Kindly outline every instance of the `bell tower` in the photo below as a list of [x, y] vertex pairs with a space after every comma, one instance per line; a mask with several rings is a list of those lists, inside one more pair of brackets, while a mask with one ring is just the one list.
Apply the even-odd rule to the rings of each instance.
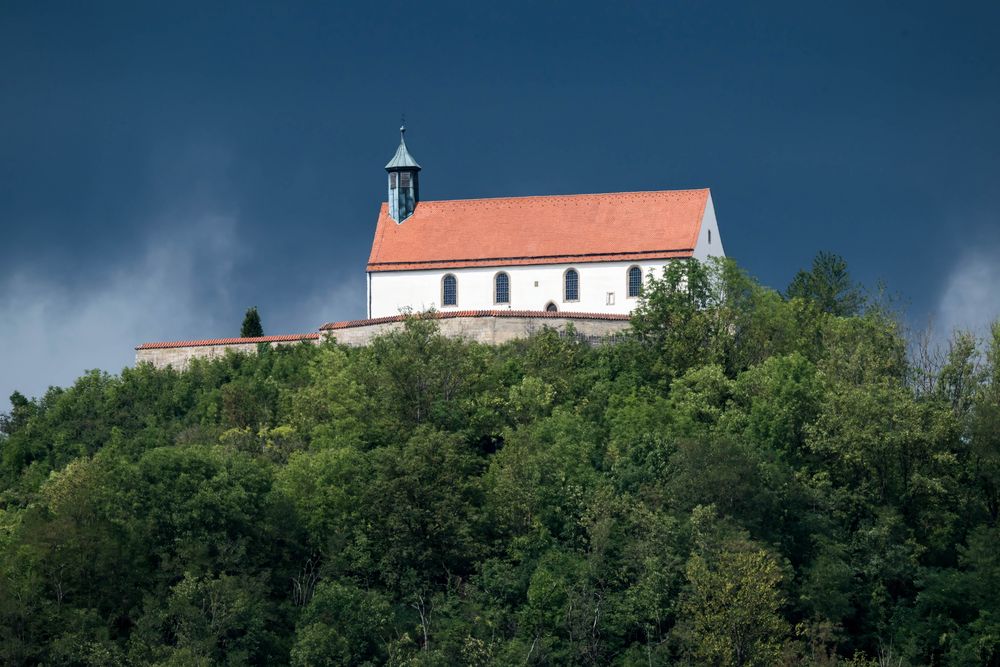
[[385, 167], [388, 174], [388, 196], [389, 214], [397, 223], [401, 223], [412, 215], [419, 201], [419, 172], [422, 168], [408, 152], [405, 142], [405, 125], [400, 127], [400, 143], [394, 156]]

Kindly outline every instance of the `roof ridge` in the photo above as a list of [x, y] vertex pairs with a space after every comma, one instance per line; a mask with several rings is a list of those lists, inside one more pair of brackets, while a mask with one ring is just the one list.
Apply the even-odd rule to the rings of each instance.
[[673, 193], [699, 193], [711, 190], [708, 186], [701, 188], [692, 188], [669, 190], [653, 190], [588, 193], [572, 193], [541, 195], [529, 195], [494, 197], [435, 200], [421, 199], [420, 204], [447, 203], [478, 202], [541, 199], [561, 199], [591, 197], [603, 197], [619, 195], [647, 195]]

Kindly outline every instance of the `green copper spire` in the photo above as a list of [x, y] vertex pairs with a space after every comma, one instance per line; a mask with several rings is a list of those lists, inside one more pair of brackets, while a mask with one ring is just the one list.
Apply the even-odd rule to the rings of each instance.
[[385, 166], [385, 170], [404, 169], [422, 169], [416, 161], [409, 152], [405, 143], [405, 132], [406, 130], [405, 125], [400, 127], [400, 143], [394, 156]]
[[419, 201], [419, 172], [421, 168], [408, 151], [405, 142], [405, 124], [400, 129], [400, 144], [393, 158], [385, 167], [388, 173], [388, 196], [389, 214], [397, 223], [401, 223], [413, 214]]

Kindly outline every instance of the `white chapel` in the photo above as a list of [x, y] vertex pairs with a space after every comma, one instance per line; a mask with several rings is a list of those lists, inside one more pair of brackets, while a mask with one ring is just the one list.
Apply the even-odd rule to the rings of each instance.
[[614, 314], [628, 314], [635, 308], [642, 285], [649, 274], [661, 271], [671, 259], [725, 256], [709, 189], [518, 197], [421, 202], [419, 191], [420, 166], [406, 147], [405, 128], [401, 128], [399, 148], [388, 164], [388, 199], [381, 207], [367, 267], [368, 319], [398, 316], [401, 312], [509, 310]]
[[644, 282], [674, 259], [725, 256], [709, 189], [518, 197], [421, 202], [419, 180], [421, 168], [405, 146], [405, 128], [401, 128], [399, 148], [388, 164], [388, 199], [381, 205], [367, 266], [367, 318], [329, 322], [308, 333], [143, 343], [136, 347], [136, 362], [183, 369], [195, 359], [212, 359], [231, 353], [255, 353], [261, 344], [280, 346], [332, 342], [344, 345], [362, 345], [404, 326], [410, 315], [433, 311], [441, 334], [487, 344], [501, 344], [548, 328], [598, 343], [627, 330]]

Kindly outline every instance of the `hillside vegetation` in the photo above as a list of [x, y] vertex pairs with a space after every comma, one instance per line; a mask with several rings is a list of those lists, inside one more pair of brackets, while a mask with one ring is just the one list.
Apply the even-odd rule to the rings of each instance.
[[550, 331], [496, 348], [440, 337], [432, 320], [416, 318], [365, 348], [301, 345], [194, 364], [186, 373], [141, 366], [114, 376], [95, 371], [34, 401], [15, 393], [0, 430], [0, 663], [53, 665], [667, 665], [999, 665], [1000, 643], [1000, 324], [985, 341], [957, 332], [942, 358], [911, 353], [893, 314], [859, 297], [827, 256], [781, 295], [756, 284], [731, 263], [675, 265], [666, 277], [647, 284], [631, 338], [595, 348]]

